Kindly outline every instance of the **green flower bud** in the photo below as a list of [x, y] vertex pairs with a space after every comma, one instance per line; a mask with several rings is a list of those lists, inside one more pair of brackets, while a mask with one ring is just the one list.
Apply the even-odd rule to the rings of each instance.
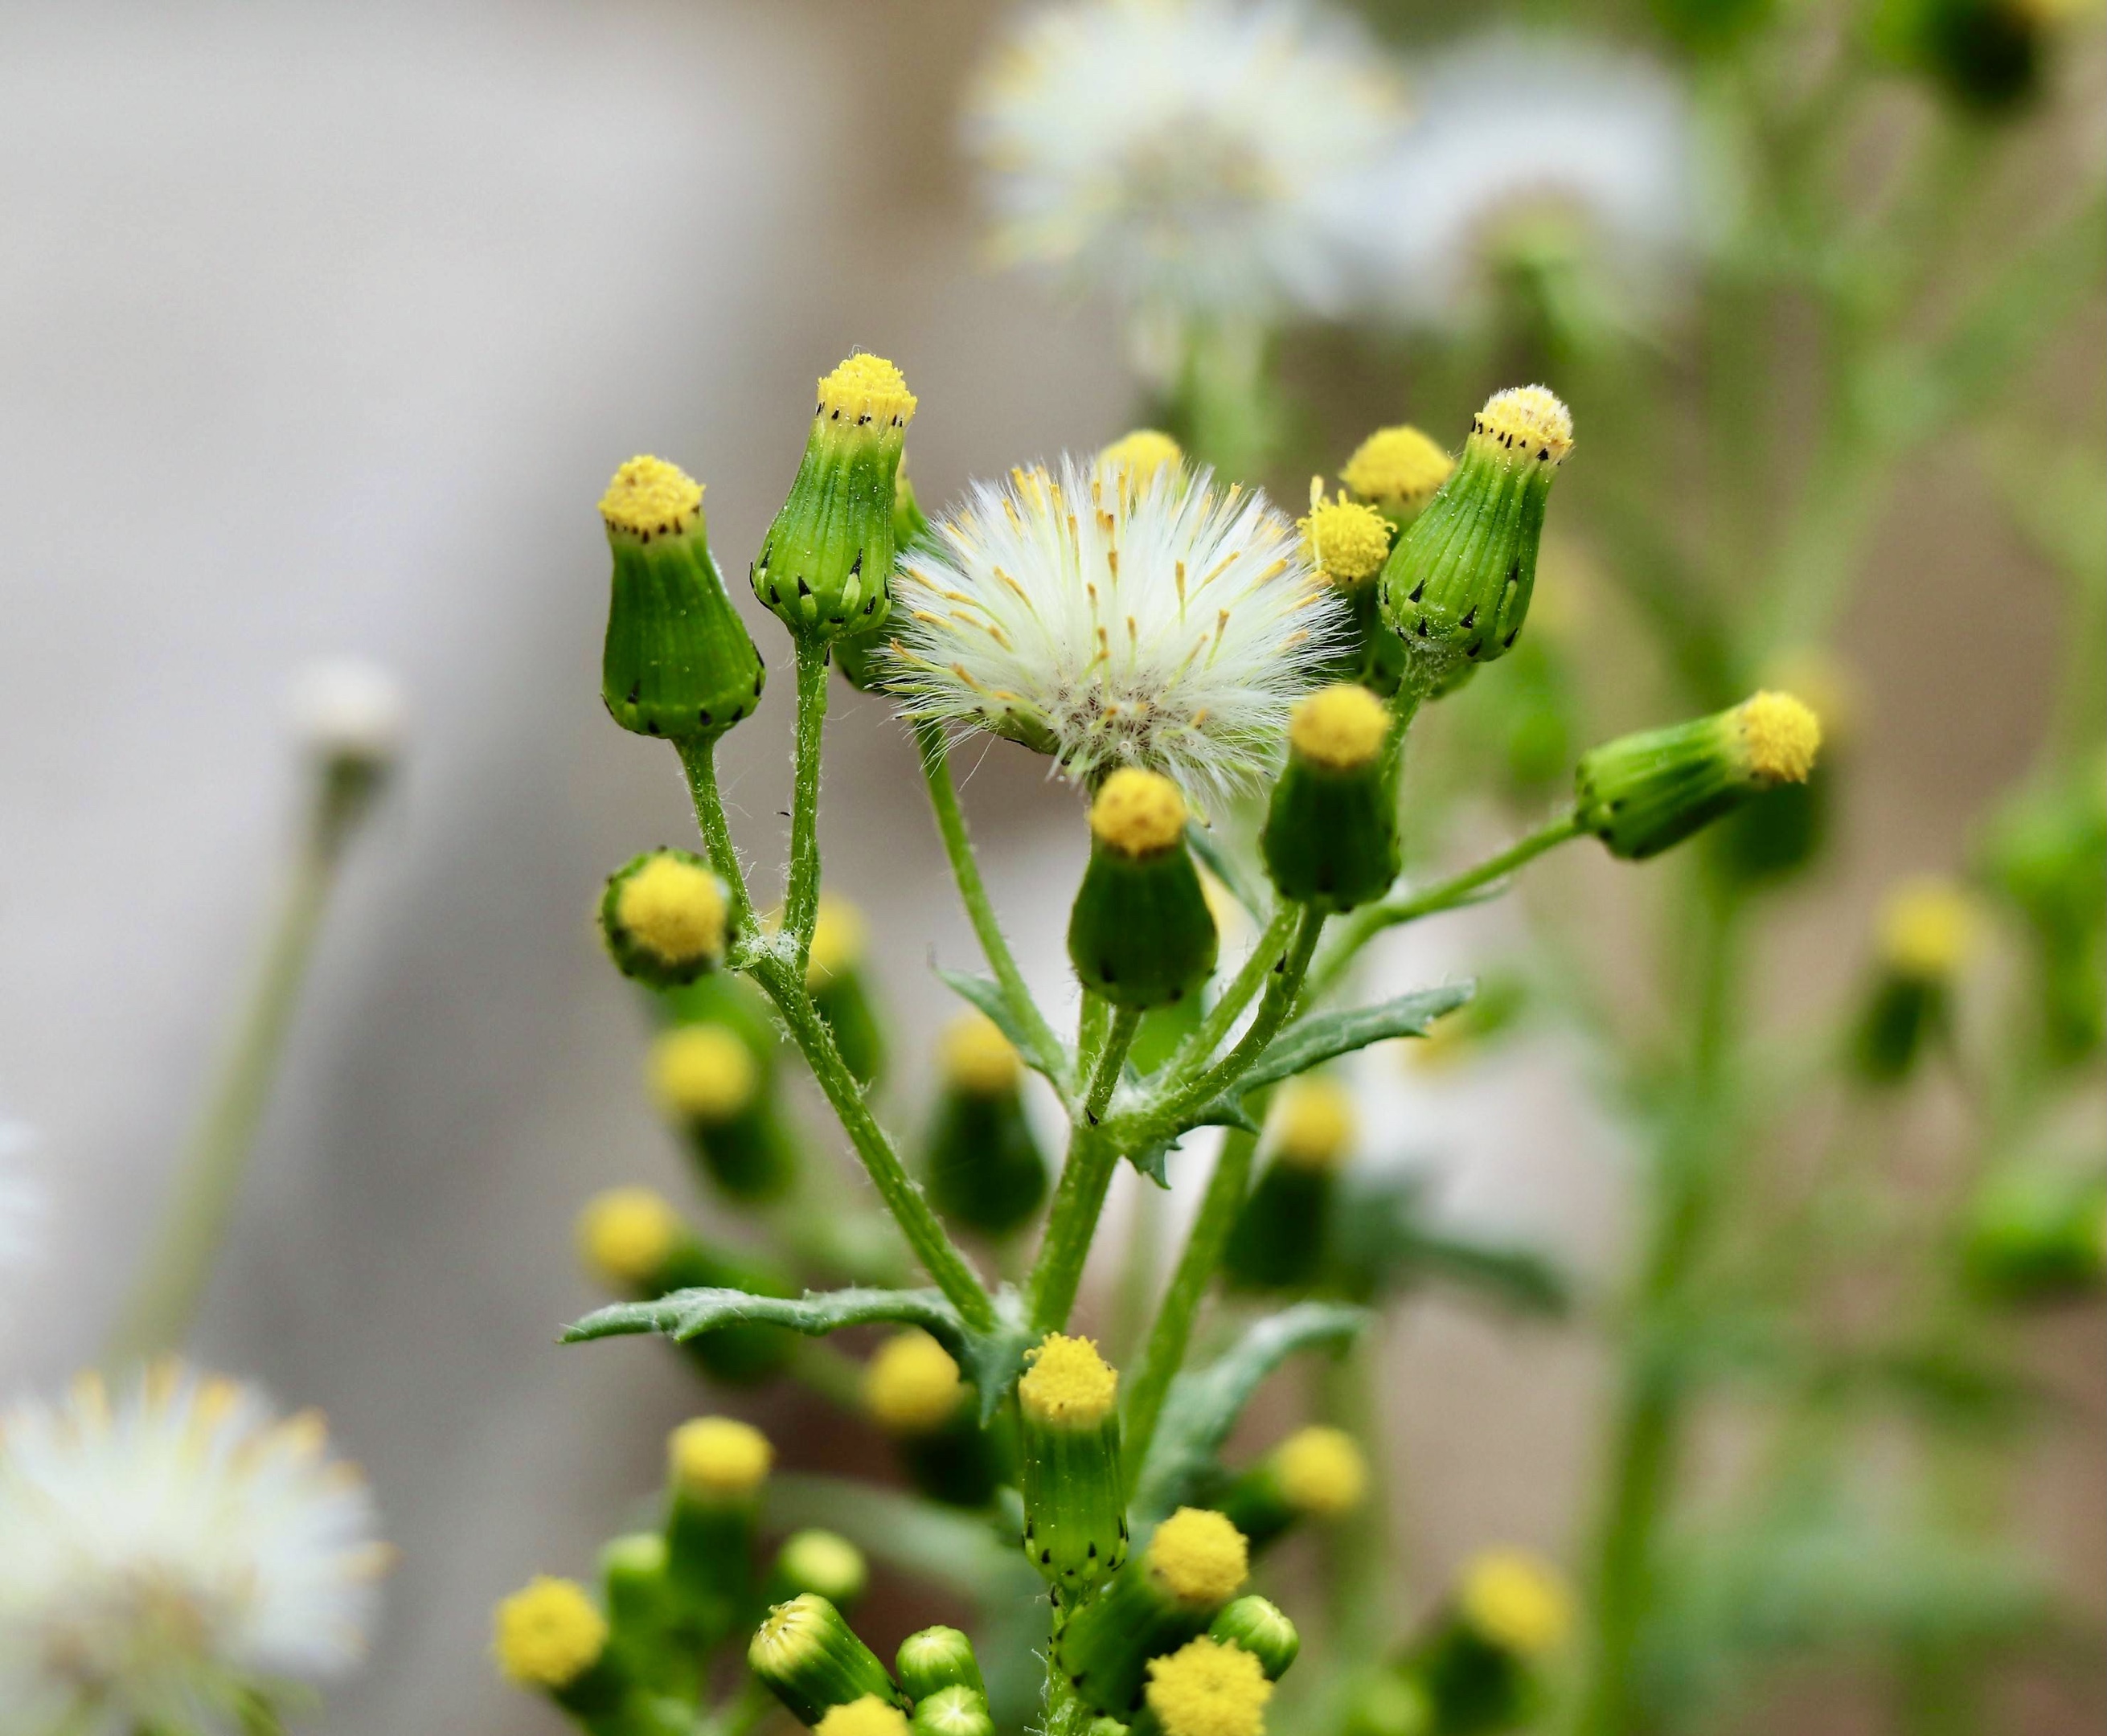
[[941, 1087], [924, 1141], [922, 1171], [932, 1201], [948, 1219], [993, 1237], [1011, 1235], [1029, 1222], [1046, 1196], [1049, 1166], [1026, 1112], [1022, 1091], [1022, 1065], [1016, 1050], [991, 1019], [970, 1010], [953, 1021], [943, 1034], [938, 1056]]
[[1175, 786], [1160, 774], [1125, 766], [1106, 778], [1090, 811], [1093, 850], [1072, 910], [1068, 932], [1069, 958], [1084, 985], [1118, 1007], [1143, 1010], [1174, 1003], [1197, 986], [1212, 971], [1218, 953], [1218, 933], [1184, 835], [1187, 810]]
[[501, 1671], [513, 1682], [541, 1691], [568, 1712], [588, 1722], [620, 1711], [635, 1687], [623, 1657], [609, 1646], [609, 1625], [583, 1589], [573, 1581], [542, 1577], [500, 1602], [495, 1612], [495, 1651]]
[[1435, 1736], [1435, 1711], [1431, 1695], [1417, 1676], [1395, 1669], [1386, 1669], [1371, 1677], [1356, 1690], [1348, 1705], [1344, 1724], [1344, 1736]]
[[1395, 694], [1403, 680], [1406, 655], [1403, 643], [1381, 618], [1378, 578], [1390, 548], [1394, 522], [1375, 506], [1348, 500], [1344, 492], [1328, 502], [1322, 493], [1321, 479], [1313, 479], [1310, 514], [1299, 522], [1310, 563], [1350, 605], [1352, 623], [1343, 648], [1330, 662], [1330, 671], [1340, 680], [1357, 682], [1381, 694]]
[[1529, 1717], [1539, 1692], [1536, 1666], [1565, 1640], [1571, 1624], [1571, 1601], [1564, 1585], [1546, 1566], [1520, 1551], [1503, 1550], [1484, 1552], [1467, 1567], [1449, 1617], [1419, 1661], [1419, 1671], [1435, 1705], [1439, 1730], [1490, 1730], [1513, 1727]]
[[1492, 662], [1511, 648], [1523, 625], [1533, 589], [1539, 545], [1551, 482], [1572, 444], [1571, 415], [1555, 396], [1539, 386], [1497, 393], [1476, 415], [1461, 462], [1435, 497], [1393, 547], [1381, 576], [1382, 617], [1407, 648], [1406, 684], [1417, 694], [1430, 693], [1461, 666]]
[[1284, 898], [1332, 913], [1348, 909], [1383, 895], [1400, 872], [1396, 783], [1399, 756], [1390, 750], [1395, 718], [1382, 700], [1366, 687], [1342, 683], [1301, 699], [1290, 715], [1290, 756], [1272, 795], [1261, 841], [1269, 874]]
[[893, 514], [896, 475], [906, 428], [917, 404], [896, 367], [878, 357], [857, 353], [820, 381], [812, 429], [790, 493], [765, 538], [751, 575], [755, 594], [794, 634], [829, 640], [874, 631], [883, 625], [891, 604], [890, 581], [896, 552]]
[[977, 1509], [987, 1505], [1004, 1476], [993, 1436], [980, 1427], [972, 1392], [951, 1356], [933, 1337], [919, 1329], [909, 1329], [887, 1339], [865, 1367], [863, 1393], [865, 1406], [874, 1420], [893, 1440], [905, 1469], [922, 1492], [951, 1505]]
[[1071, 1608], [1125, 1560], [1128, 1536], [1116, 1406], [1117, 1376], [1090, 1340], [1053, 1332], [1027, 1354], [1029, 1366], [1018, 1384], [1025, 1551], [1049, 1586], [1056, 1610]]
[[[577, 1239], [582, 1262], [592, 1275], [616, 1293], [640, 1300], [654, 1299], [675, 1290], [695, 1287], [735, 1288], [758, 1294], [788, 1297], [797, 1293], [785, 1276], [761, 1261], [713, 1248], [693, 1235], [664, 1197], [645, 1187], [622, 1187], [604, 1191], [589, 1201], [578, 1220]], [[785, 1329], [765, 1325], [724, 1326], [683, 1342], [681, 1348], [715, 1377], [735, 1383], [750, 1384], [779, 1370], [790, 1355], [794, 1337]]]
[[994, 1736], [994, 1726], [984, 1693], [966, 1685], [945, 1687], [916, 1702], [910, 1725], [914, 1736]]
[[771, 1608], [755, 1634], [747, 1653], [749, 1666], [801, 1722], [815, 1726], [829, 1711], [870, 1696], [887, 1705], [897, 1705], [900, 1698], [882, 1662], [849, 1626], [838, 1609], [823, 1596], [806, 1593]]
[[2057, 1302], [2096, 1293], [2107, 1281], [2107, 1175], [2015, 1166], [1991, 1177], [1979, 1189], [1968, 1209], [1964, 1254], [1969, 1278], [1978, 1292], [2001, 1303], [2020, 1304]]
[[792, 1534], [782, 1545], [770, 1572], [771, 1602], [786, 1601], [806, 1591], [822, 1596], [839, 1608], [847, 1608], [860, 1597], [869, 1585], [869, 1568], [863, 1553], [851, 1541], [829, 1530], [811, 1528]]
[[1230, 1486], [1221, 1499], [1220, 1509], [1247, 1536], [1254, 1551], [1263, 1548], [1299, 1522], [1334, 1523], [1357, 1508], [1365, 1494], [1368, 1473], [1365, 1457], [1350, 1436], [1332, 1427], [1313, 1426], [1299, 1429]]
[[1257, 1657], [1268, 1680], [1278, 1682], [1294, 1662], [1300, 1651], [1300, 1635], [1293, 1622], [1274, 1604], [1263, 1597], [1247, 1595], [1236, 1599], [1220, 1613], [1208, 1628], [1208, 1636], [1219, 1643], [1234, 1645]]
[[2024, 110], [2038, 96], [2044, 83], [2051, 25], [2056, 7], [2026, 0], [1887, 0], [1874, 11], [1874, 38], [1891, 56], [1925, 73], [1954, 103], [1983, 117], [2005, 119]]
[[964, 1689], [984, 1698], [986, 1689], [971, 1640], [955, 1627], [936, 1626], [917, 1631], [902, 1642], [896, 1657], [896, 1671], [902, 1689], [918, 1707], [923, 1700], [946, 1689]]
[[1614, 856], [1641, 860], [1673, 846], [1760, 791], [1804, 781], [1813, 770], [1822, 735], [1818, 721], [1808, 708], [1790, 695], [1765, 692], [1727, 711], [1674, 725], [1617, 738], [1584, 755], [1576, 769], [1576, 819], [1581, 829], [1600, 837]]
[[761, 1491], [772, 1464], [773, 1448], [758, 1429], [734, 1419], [713, 1416], [693, 1419], [672, 1430], [667, 1441], [667, 1576], [682, 1623], [705, 1648], [731, 1632], [754, 1589], [753, 1554]]
[[1415, 426], [1399, 425], [1378, 429], [1361, 443], [1341, 471], [1341, 480], [1354, 497], [1377, 509], [1398, 531], [1408, 528], [1430, 505], [1455, 469], [1455, 460], [1436, 442]]
[[866, 945], [866, 925], [860, 910], [849, 900], [829, 893], [821, 895], [807, 960], [806, 982], [817, 1012], [831, 1029], [843, 1062], [861, 1085], [870, 1086], [882, 1072], [884, 1061], [883, 1038], [861, 968]]
[[1224, 1270], [1232, 1283], [1245, 1288], [1293, 1290], [1314, 1283], [1324, 1262], [1337, 1171], [1349, 1154], [1355, 1128], [1351, 1095], [1332, 1079], [1305, 1076], [1289, 1082], [1278, 1092], [1268, 1120], [1273, 1154], [1234, 1223], [1224, 1254]]
[[1054, 1638], [1054, 1657], [1084, 1707], [1094, 1713], [1130, 1719], [1141, 1707], [1148, 1661], [1170, 1653], [1204, 1633], [1211, 1621], [1241, 1588], [1248, 1574], [1248, 1547], [1242, 1534], [1220, 1514], [1185, 1507], [1162, 1522], [1143, 1550], [1120, 1570], [1094, 1599], [1071, 1613]]
[[1858, 1025], [1853, 1054], [1860, 1073], [1868, 1082], [1885, 1086], [1908, 1078], [1932, 1043], [1948, 1031], [1952, 1012], [1952, 985], [1974, 945], [1978, 922], [1971, 900], [1957, 886], [1934, 877], [1906, 882], [1890, 894], [1880, 913], [1878, 967]]
[[600, 505], [614, 562], [603, 662], [603, 698], [611, 715], [625, 729], [675, 740], [711, 741], [748, 715], [759, 702], [765, 680], [763, 660], [731, 604], [708, 546], [701, 487], [674, 466], [650, 456], [637, 456], [621, 467]]
[[600, 924], [610, 955], [623, 974], [658, 988], [681, 985], [717, 967], [725, 957], [728, 905], [724, 886], [703, 859], [683, 850], [662, 849], [638, 855], [609, 877], [599, 905]]
[[[834, 666], [851, 686], [861, 691], [883, 691], [889, 674], [885, 658], [889, 637], [881, 627], [837, 638], [833, 647]], [[896, 476], [892, 519], [896, 558], [929, 533], [928, 520], [920, 508], [904, 459]]]
[[632, 1674], [655, 1686], [672, 1686], [672, 1670], [680, 1649], [667, 1640], [677, 1623], [676, 1607], [667, 1577], [667, 1547], [662, 1534], [640, 1532], [612, 1539], [600, 1551], [600, 1567], [613, 1635], [611, 1644], [623, 1655]]
[[2069, 1066], [2096, 1054], [2107, 1038], [2107, 905], [2098, 897], [2101, 863], [2107, 860], [2107, 763], [2090, 756], [2015, 794], [1992, 819], [1984, 839], [1981, 865], [1985, 879], [2021, 916], [2032, 944], [2037, 1012], [2043, 1045], [2053, 1062]]
[[653, 1047], [649, 1068], [654, 1094], [669, 1118], [681, 1128], [707, 1175], [729, 1195], [743, 1202], [772, 1200], [787, 1191], [795, 1177], [796, 1157], [775, 1115], [763, 1072], [750, 1047], [731, 1029], [712, 1023], [676, 1026], [662, 1034]]

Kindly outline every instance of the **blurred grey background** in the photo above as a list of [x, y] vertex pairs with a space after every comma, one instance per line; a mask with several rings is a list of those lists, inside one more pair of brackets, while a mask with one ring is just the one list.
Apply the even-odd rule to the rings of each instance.
[[[197, 1352], [330, 1413], [340, 1447], [366, 1465], [402, 1554], [370, 1671], [330, 1698], [333, 1733], [556, 1729], [487, 1666], [488, 1606], [531, 1571], [575, 1572], [656, 1478], [663, 1427], [698, 1406], [698, 1388], [651, 1344], [558, 1350], [554, 1330], [595, 1299], [570, 1262], [571, 1219], [593, 1186], [681, 1173], [640, 1088], [642, 1022], [586, 926], [600, 876], [635, 849], [688, 836], [672, 758], [611, 728], [596, 698], [605, 555], [593, 502], [618, 461], [655, 450], [702, 478], [720, 558], [739, 572], [794, 469], [811, 381], [856, 345], [897, 360], [921, 397], [913, 465], [926, 499], [949, 496], [970, 472], [1122, 432], [1134, 403], [1110, 317], [982, 273], [950, 128], [959, 81], [993, 15], [968, 2], [270, 6], [11, 6], [0, 11], [0, 1111], [31, 1124], [52, 1204], [44, 1257], [0, 1339], [7, 1384], [49, 1384], [97, 1352], [243, 986], [291, 830], [299, 768], [283, 720], [291, 673], [313, 655], [359, 652], [401, 671], [416, 711], [410, 761], [344, 884]], [[1973, 813], [2024, 760], [2041, 720], [2027, 672], [2054, 595], [1933, 467], [1898, 507], [1849, 638], [1871, 691], [1844, 864], [1780, 949], [1780, 975], [1832, 976], [1887, 878], [1954, 864]], [[1510, 1538], [1566, 1554], [1584, 1514], [1597, 1369], [1584, 1335], [1507, 1328], [1438, 1303], [1414, 1306], [1389, 1336], [1409, 1551], [1429, 1566]], [[1452, 1081], [1385, 1083], [1383, 1142], [1445, 1155], [1456, 1207], [1545, 1237], [1598, 1274], [1615, 1257], [1623, 1180], [1615, 1137], [1586, 1115], [1564, 1056], [1538, 1047]], [[835, 883], [868, 906], [891, 1004], [927, 1029], [946, 999], [925, 967], [971, 960], [905, 745], [878, 706], [844, 698], [830, 738], [825, 824]], [[1000, 748], [973, 770], [966, 798], [1037, 980], [1061, 996], [1060, 926], [1080, 830], [1039, 763]], [[2096, 1312], [2047, 1333], [2080, 1426], [2046, 1438], [2033, 1527], [2096, 1605], [2107, 1536], [2098, 1475], [2106, 1360]], [[743, 845], [764, 865], [779, 857], [788, 707], [779, 698], [729, 741], [727, 780]], [[1401, 975], [1460, 972], [1489, 915], [1468, 917], [1391, 955]], [[1969, 587], [1986, 566], [2018, 574], [1993, 611], [1970, 608]], [[793, 1459], [856, 1454], [809, 1419]]]

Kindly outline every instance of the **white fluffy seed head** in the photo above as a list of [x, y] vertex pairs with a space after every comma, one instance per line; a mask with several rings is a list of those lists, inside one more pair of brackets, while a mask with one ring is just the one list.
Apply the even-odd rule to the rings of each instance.
[[894, 684], [907, 716], [990, 730], [1049, 751], [1062, 772], [1083, 783], [1123, 764], [1162, 771], [1202, 802], [1258, 780], [1282, 756], [1290, 706], [1314, 682], [1345, 629], [1337, 593], [1311, 568], [1295, 525], [1256, 491], [1215, 487], [1209, 473], [1169, 464], [1145, 478], [1072, 456], [975, 485], [963, 508], [938, 523], [929, 544], [904, 552], [896, 583]]
[[352, 657], [317, 661], [303, 668], [295, 679], [291, 704], [296, 728], [312, 751], [328, 758], [353, 759], [380, 765], [390, 765], [402, 751], [407, 729], [407, 703], [401, 684], [389, 670], [376, 663]]
[[996, 50], [968, 103], [967, 142], [982, 165], [1000, 255], [1143, 305], [1229, 312], [1332, 307], [1342, 286], [1341, 261], [1327, 218], [1326, 189], [1377, 161], [1403, 122], [1403, 105], [1381, 58], [1347, 21], [1290, 0], [1085, 0], [1028, 13]]
[[113, 1401], [97, 1375], [82, 1375], [62, 1402], [25, 1401], [0, 1420], [0, 1729], [74, 1729], [106, 1736], [149, 1728], [232, 1735], [245, 1689], [333, 1676], [358, 1660], [373, 1614], [376, 1579], [386, 1563], [366, 1483], [348, 1465], [328, 1458], [323, 1424], [312, 1411], [281, 1421], [255, 1389], [168, 1364], [150, 1370]]

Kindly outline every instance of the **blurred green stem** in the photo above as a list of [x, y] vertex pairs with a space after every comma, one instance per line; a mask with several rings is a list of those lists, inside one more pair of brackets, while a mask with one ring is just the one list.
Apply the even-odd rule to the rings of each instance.
[[258, 973], [164, 1213], [158, 1238], [107, 1342], [104, 1360], [113, 1366], [133, 1364], [180, 1348], [190, 1331], [222, 1245], [288, 1035], [327, 901], [355, 816], [348, 816], [325, 786], [284, 889]]
[[692, 739], [676, 742], [709, 860], [729, 892], [730, 935], [735, 944], [752, 937], [755, 924], [750, 895], [728, 828], [717, 777], [714, 742]]

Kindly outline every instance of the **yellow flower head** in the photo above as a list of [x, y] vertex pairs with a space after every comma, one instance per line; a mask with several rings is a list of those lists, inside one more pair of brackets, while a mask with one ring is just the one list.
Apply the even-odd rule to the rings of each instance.
[[523, 1684], [552, 1689], [566, 1688], [599, 1660], [609, 1636], [609, 1624], [582, 1588], [573, 1581], [544, 1576], [500, 1602], [495, 1611], [495, 1650], [501, 1668], [510, 1679]]
[[760, 1487], [772, 1465], [773, 1449], [766, 1437], [752, 1426], [730, 1418], [712, 1416], [690, 1420], [675, 1429], [668, 1438], [669, 1476], [676, 1487], [684, 1492], [716, 1500], [745, 1500]]
[[759, 1067], [744, 1042], [726, 1025], [705, 1023], [675, 1027], [658, 1038], [650, 1056], [650, 1077], [655, 1097], [668, 1115], [708, 1124], [720, 1124], [741, 1114], [752, 1100], [760, 1082]]
[[990, 1097], [1003, 1096], [1017, 1088], [1022, 1074], [1022, 1062], [1014, 1047], [992, 1020], [975, 1009], [958, 1015], [945, 1029], [940, 1042], [939, 1062], [943, 1079], [949, 1088], [969, 1096]]
[[1170, 850], [1180, 839], [1188, 817], [1185, 805], [1175, 784], [1158, 773], [1130, 766], [1116, 769], [1106, 778], [1092, 805], [1089, 820], [1094, 836], [1107, 846], [1132, 859]]
[[1213, 1510], [1181, 1507], [1159, 1526], [1149, 1541], [1145, 1558], [1148, 1572], [1175, 1599], [1189, 1604], [1220, 1604], [1235, 1595], [1249, 1575], [1248, 1541], [1225, 1516]]
[[1290, 746], [1302, 760], [1335, 771], [1353, 771], [1371, 764], [1382, 751], [1393, 723], [1392, 713], [1381, 699], [1369, 689], [1350, 682], [1325, 687], [1299, 701], [1290, 715]]
[[856, 969], [864, 958], [867, 944], [868, 926], [860, 908], [847, 899], [823, 893], [817, 908], [806, 968], [806, 987], [816, 990], [838, 976]]
[[1540, 385], [1506, 389], [1491, 397], [1473, 419], [1472, 440], [1498, 446], [1516, 460], [1525, 459], [1556, 466], [1570, 453], [1573, 442], [1573, 421], [1570, 410], [1556, 395]]
[[592, 1197], [579, 1217], [577, 1229], [580, 1252], [589, 1270], [611, 1285], [624, 1288], [645, 1285], [652, 1281], [682, 1235], [682, 1224], [674, 1208], [657, 1191], [640, 1186], [607, 1190]]
[[1380, 428], [1361, 443], [1341, 472], [1341, 479], [1354, 495], [1399, 515], [1417, 512], [1434, 496], [1453, 469], [1454, 460], [1435, 442], [1416, 427], [1400, 425]]
[[1132, 432], [1103, 448], [1096, 456], [1100, 470], [1118, 473], [1127, 488], [1137, 491], [1166, 466], [1176, 467], [1184, 456], [1179, 444], [1167, 434], [1143, 428]]
[[901, 370], [889, 361], [860, 352], [847, 358], [818, 383], [815, 415], [830, 423], [905, 428], [914, 414], [918, 400], [908, 388]]
[[616, 473], [599, 505], [607, 527], [645, 541], [688, 528], [699, 513], [704, 488], [673, 464], [649, 455], [636, 455], [623, 464]]
[[902, 1435], [924, 1434], [941, 1427], [956, 1414], [966, 1393], [956, 1361], [931, 1335], [918, 1328], [896, 1334], [882, 1345], [866, 1367], [862, 1384], [865, 1402], [874, 1418], [888, 1433]]
[[1368, 1473], [1365, 1456], [1352, 1438], [1337, 1428], [1311, 1426], [1298, 1431], [1283, 1442], [1273, 1456], [1273, 1469], [1283, 1498], [1297, 1511], [1320, 1519], [1337, 1518], [1359, 1505], [1365, 1492]]
[[685, 965], [699, 958], [721, 956], [726, 946], [727, 904], [723, 886], [708, 868], [670, 850], [655, 853], [623, 881], [616, 897], [614, 914], [630, 939], [672, 966]]
[[1469, 1563], [1462, 1578], [1458, 1606], [1467, 1625], [1488, 1642], [1523, 1658], [1539, 1657], [1558, 1644], [1570, 1631], [1572, 1613], [1570, 1597], [1561, 1580], [1548, 1565], [1525, 1551], [1503, 1549], [1485, 1552]]
[[1814, 712], [1791, 694], [1765, 691], [1756, 693], [1736, 709], [1752, 771], [1765, 783], [1804, 783], [1813, 769], [1822, 740], [1822, 727]]
[[1175, 1653], [1148, 1660], [1146, 1701], [1168, 1736], [1264, 1736], [1264, 1710], [1274, 1691], [1259, 1658], [1247, 1650], [1202, 1636], [1194, 1640]]
[[1316, 1170], [1332, 1168], [1346, 1153], [1356, 1133], [1352, 1095], [1336, 1081], [1323, 1076], [1303, 1076], [1285, 1084], [1278, 1093], [1267, 1122], [1278, 1159], [1297, 1169]]
[[1034, 1422], [1073, 1429], [1095, 1428], [1112, 1413], [1116, 1397], [1118, 1375], [1101, 1357], [1093, 1339], [1054, 1332], [1026, 1352], [1028, 1366], [1018, 1387], [1018, 1403]]
[[1394, 527], [1377, 507], [1351, 500], [1343, 491], [1332, 501], [1324, 499], [1320, 478], [1312, 478], [1310, 514], [1297, 522], [1311, 561], [1329, 581], [1348, 589], [1374, 576], [1383, 567]]
[[1952, 976], [1965, 962], [1974, 945], [1978, 924], [1974, 906], [1965, 893], [1952, 882], [1934, 876], [1906, 881], [1887, 896], [1880, 917], [1880, 950], [1884, 962], [1896, 974], [1919, 982], [1936, 983]]
[[907, 1736], [909, 1726], [905, 1713], [874, 1695], [866, 1694], [851, 1702], [830, 1708], [815, 1728], [817, 1736]]

